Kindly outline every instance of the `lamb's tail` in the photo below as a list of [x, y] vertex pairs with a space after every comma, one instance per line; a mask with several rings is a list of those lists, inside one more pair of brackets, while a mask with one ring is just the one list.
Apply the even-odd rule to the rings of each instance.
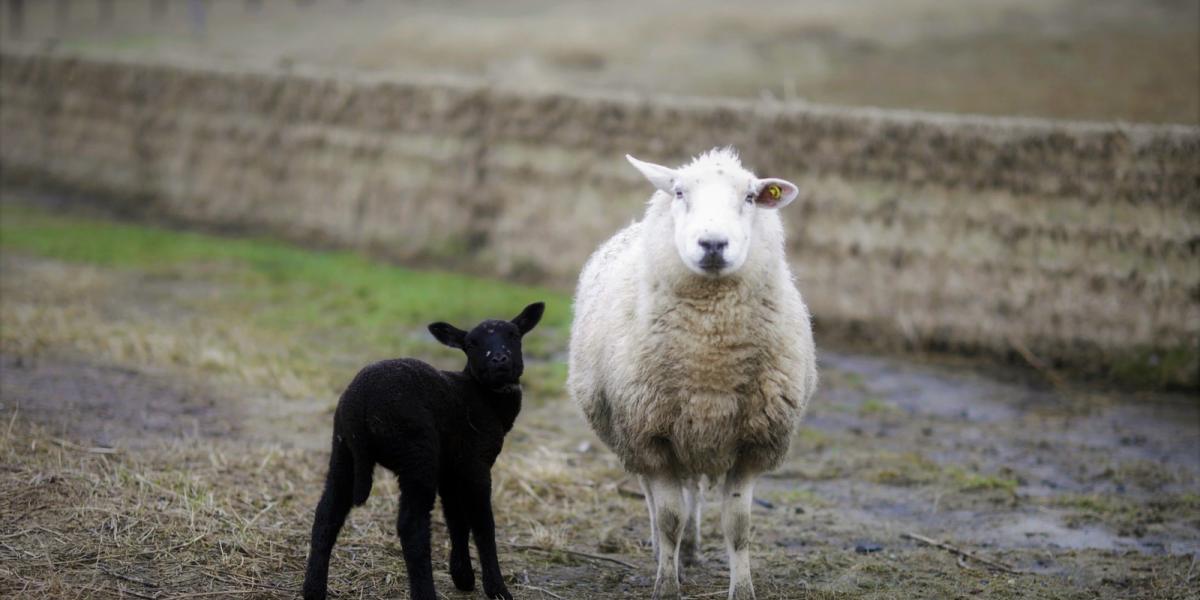
[[365, 448], [355, 448], [353, 452], [354, 458], [354, 473], [353, 504], [358, 507], [365, 503], [372, 489], [373, 481], [374, 461]]
[[352, 502], [354, 506], [362, 506], [369, 497], [373, 484], [373, 478], [374, 462], [365, 448], [355, 448], [346, 439], [335, 439], [333, 446], [331, 464], [335, 464], [352, 472]]

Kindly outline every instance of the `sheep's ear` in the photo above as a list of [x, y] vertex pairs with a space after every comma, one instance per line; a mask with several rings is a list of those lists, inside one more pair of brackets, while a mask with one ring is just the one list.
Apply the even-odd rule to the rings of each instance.
[[437, 322], [428, 326], [429, 331], [440, 343], [453, 348], [463, 348], [465, 342], [466, 332], [459, 329], [447, 323], [441, 322]]
[[674, 194], [673, 185], [678, 176], [675, 170], [659, 165], [642, 161], [632, 156], [627, 154], [626, 159], [646, 177], [656, 188], [669, 194]]
[[524, 310], [511, 321], [518, 329], [523, 336], [534, 328], [540, 321], [543, 315], [545, 306], [543, 302], [537, 302], [527, 306]]
[[786, 180], [774, 178], [757, 179], [758, 192], [755, 201], [756, 205], [762, 208], [779, 209], [792, 202], [798, 195], [799, 191], [796, 185]]

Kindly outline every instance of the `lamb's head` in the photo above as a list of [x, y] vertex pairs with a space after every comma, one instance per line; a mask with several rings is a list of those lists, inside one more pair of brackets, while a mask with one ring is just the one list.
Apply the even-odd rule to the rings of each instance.
[[538, 324], [544, 312], [544, 303], [538, 302], [528, 306], [511, 321], [497, 320], [486, 320], [467, 332], [443, 322], [429, 324], [429, 330], [439, 342], [450, 347], [462, 349], [468, 358], [467, 370], [477, 380], [488, 388], [499, 389], [516, 385], [523, 373], [522, 338]]
[[695, 159], [690, 164], [674, 169], [642, 161], [626, 154], [627, 160], [643, 174], [658, 190], [667, 195], [674, 226], [674, 240], [679, 256], [688, 269], [699, 275], [718, 277], [734, 273], [746, 263], [759, 221], [759, 211], [778, 209], [790, 203], [798, 194], [797, 186], [785, 180], [772, 178], [760, 179], [744, 168], [733, 149], [713, 149]]

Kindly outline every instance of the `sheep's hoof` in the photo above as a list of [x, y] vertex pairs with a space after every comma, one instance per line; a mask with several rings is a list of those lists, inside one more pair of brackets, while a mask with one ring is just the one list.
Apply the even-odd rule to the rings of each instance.
[[656, 581], [654, 592], [652, 596], [652, 600], [681, 600], [680, 585], [678, 581], [672, 578], [661, 578]]
[[731, 587], [728, 595], [729, 600], [755, 600], [756, 598], [752, 582], [750, 579], [745, 579], [735, 583]]

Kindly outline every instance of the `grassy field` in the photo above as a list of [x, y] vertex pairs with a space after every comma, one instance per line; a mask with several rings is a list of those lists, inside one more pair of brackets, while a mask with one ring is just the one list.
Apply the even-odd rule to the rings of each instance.
[[[510, 317], [532, 299], [548, 301], [547, 320], [530, 336], [525, 407], [494, 472], [501, 561], [514, 592], [524, 598], [646, 598], [653, 578], [643, 503], [611, 454], [597, 443], [562, 391], [570, 299], [558, 292], [375, 263], [349, 253], [310, 251], [270, 241], [181, 232], [85, 214], [52, 214], [33, 196], [5, 192], [0, 199], [0, 597], [291, 598], [299, 591], [311, 516], [324, 472], [332, 410], [338, 392], [363, 363], [387, 356], [416, 355], [453, 369], [462, 359], [433, 342], [423, 327], [443, 318], [465, 326], [485, 317]], [[1138, 399], [1001, 381], [975, 372], [825, 352], [821, 364], [823, 385], [785, 466], [759, 483], [754, 519], [753, 565], [760, 598], [1188, 598], [1200, 591], [1200, 408], [1187, 398], [1157, 395]], [[369, 504], [352, 514], [334, 555], [330, 581], [335, 597], [404, 597], [406, 584], [394, 524], [396, 485], [379, 476]], [[727, 575], [714, 506], [706, 508], [703, 564], [686, 574], [686, 597], [721, 597]], [[436, 516], [434, 553], [436, 582], [447, 598], [477, 597], [454, 592], [445, 569], [446, 532]], [[990, 566], [905, 537], [909, 533], [936, 538], [1003, 566]]]

